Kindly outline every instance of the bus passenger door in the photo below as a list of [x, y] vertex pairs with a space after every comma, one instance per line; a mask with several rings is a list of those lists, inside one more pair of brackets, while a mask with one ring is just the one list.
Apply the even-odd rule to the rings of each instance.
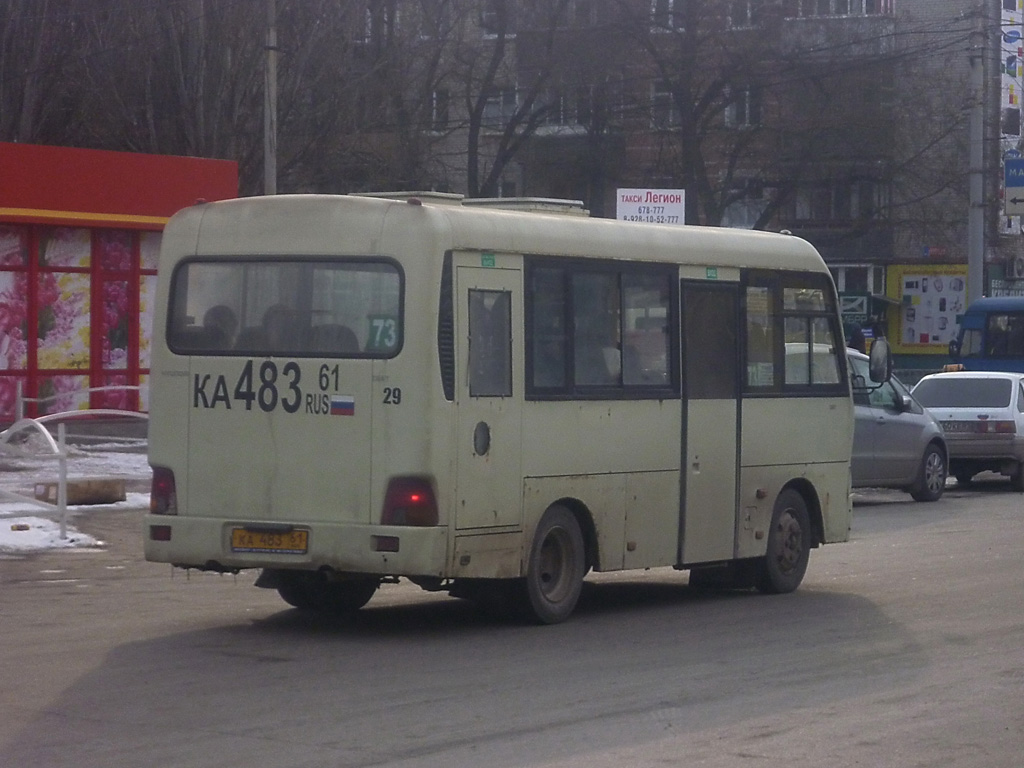
[[683, 348], [683, 451], [682, 483], [681, 562], [686, 564], [723, 560], [733, 558], [737, 512], [738, 442], [738, 380], [737, 375], [739, 308], [739, 288], [737, 284], [684, 280], [681, 285]]
[[521, 525], [521, 411], [523, 399], [522, 386], [522, 315], [521, 274], [519, 270], [495, 268], [457, 267], [455, 294], [457, 381], [456, 385], [457, 425], [456, 451], [457, 463], [456, 528], [463, 529]]

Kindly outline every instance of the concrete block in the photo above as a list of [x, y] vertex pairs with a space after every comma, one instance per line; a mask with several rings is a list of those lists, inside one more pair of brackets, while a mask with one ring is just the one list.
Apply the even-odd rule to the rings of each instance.
[[[124, 479], [104, 478], [76, 478], [67, 480], [67, 502], [69, 506], [83, 505], [110, 504], [126, 500], [125, 483]], [[58, 500], [58, 482], [36, 483], [34, 492], [35, 498], [55, 505]]]

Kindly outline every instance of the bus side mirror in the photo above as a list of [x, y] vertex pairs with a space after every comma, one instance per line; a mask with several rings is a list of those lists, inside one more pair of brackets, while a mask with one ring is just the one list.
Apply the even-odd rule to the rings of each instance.
[[949, 355], [951, 359], [955, 361], [959, 360], [960, 352], [960, 345], [958, 340], [954, 339], [949, 342], [948, 349]]
[[869, 357], [869, 371], [871, 380], [876, 383], [883, 383], [889, 381], [892, 375], [892, 370], [893, 364], [891, 350], [884, 336], [875, 340], [872, 344]]

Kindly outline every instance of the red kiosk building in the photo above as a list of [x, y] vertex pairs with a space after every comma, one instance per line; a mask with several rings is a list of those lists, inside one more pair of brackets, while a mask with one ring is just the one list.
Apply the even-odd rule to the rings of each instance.
[[[26, 398], [24, 412], [30, 416], [82, 408], [121, 408], [146, 410], [153, 303], [159, 245], [163, 227], [174, 212], [201, 199], [213, 200], [237, 197], [237, 163], [227, 161], [5, 143], [0, 143], [0, 422], [9, 423], [16, 417], [19, 391]], [[112, 385], [142, 386], [138, 389], [88, 393], [88, 389]]]

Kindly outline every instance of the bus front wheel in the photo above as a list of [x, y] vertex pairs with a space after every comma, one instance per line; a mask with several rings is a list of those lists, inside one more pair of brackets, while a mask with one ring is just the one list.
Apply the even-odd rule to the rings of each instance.
[[277, 589], [282, 599], [290, 605], [301, 610], [329, 613], [350, 613], [362, 608], [371, 598], [379, 586], [379, 580], [375, 578], [356, 578], [333, 581], [320, 572], [293, 571], [282, 571]]
[[785, 489], [776, 500], [767, 539], [767, 551], [757, 567], [756, 588], [763, 593], [778, 594], [792, 592], [799, 586], [806, 571], [811, 545], [811, 526], [806, 501], [802, 495], [793, 489]]
[[586, 566], [583, 538], [579, 523], [570, 510], [562, 506], [552, 506], [543, 515], [538, 525], [532, 545], [523, 587], [523, 605], [529, 618], [544, 624], [554, 624], [565, 620], [573, 611], [580, 595]]

